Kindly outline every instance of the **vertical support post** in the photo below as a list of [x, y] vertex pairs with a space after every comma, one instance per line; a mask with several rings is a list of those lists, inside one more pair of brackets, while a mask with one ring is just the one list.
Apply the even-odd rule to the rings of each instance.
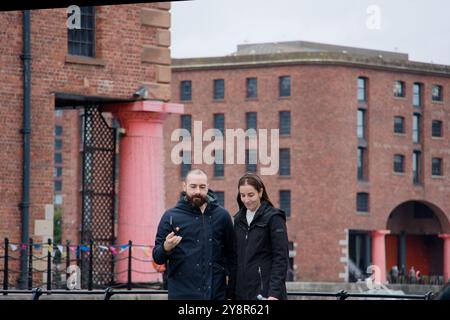
[[[4, 291], [8, 290], [8, 280], [9, 274], [8, 276], [9, 270], [8, 264], [9, 250], [9, 239], [7, 238], [5, 238], [4, 245], [4, 269], [3, 288]], [[7, 295], [7, 292], [4, 292], [3, 295]]]
[[130, 239], [128, 242], [129, 247], [128, 250], [128, 270], [127, 285], [127, 289], [130, 290], [131, 290], [132, 285], [132, 242]]
[[52, 256], [51, 254], [53, 250], [52, 245], [52, 241], [49, 237], [48, 242], [47, 263], [47, 293], [49, 296], [52, 287], [51, 284], [52, 280], [51, 271], [51, 260]]
[[29, 240], [29, 245], [28, 268], [28, 290], [31, 290], [32, 288], [33, 274], [33, 240], [31, 237]]
[[89, 264], [88, 283], [88, 290], [92, 290], [93, 288], [93, 241], [94, 240], [90, 239], [89, 248]]

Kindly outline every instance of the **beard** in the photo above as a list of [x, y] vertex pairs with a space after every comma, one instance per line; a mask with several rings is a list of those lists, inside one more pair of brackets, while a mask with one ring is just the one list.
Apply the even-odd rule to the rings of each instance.
[[188, 202], [192, 203], [194, 206], [199, 207], [200, 207], [207, 202], [206, 196], [199, 194], [195, 194], [191, 196], [187, 194], [186, 193], [186, 197], [188, 201]]

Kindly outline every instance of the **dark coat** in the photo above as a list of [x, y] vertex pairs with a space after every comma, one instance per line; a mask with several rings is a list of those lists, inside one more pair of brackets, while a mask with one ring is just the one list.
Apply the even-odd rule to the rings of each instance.
[[[231, 216], [226, 210], [217, 203], [214, 193], [210, 190], [208, 194], [208, 204], [203, 214], [199, 208], [186, 201], [184, 192], [175, 207], [166, 211], [162, 217], [158, 227], [153, 254], [154, 261], [158, 264], [163, 264], [167, 262], [168, 299], [209, 300], [226, 299], [226, 277], [230, 272], [232, 249], [232, 236], [233, 228]], [[170, 217], [174, 228], [180, 227], [179, 234], [182, 238], [181, 242], [170, 252], [166, 252], [163, 248], [163, 244], [167, 235], [171, 232]]]
[[285, 283], [288, 265], [289, 254], [285, 212], [281, 210], [273, 207], [264, 200], [258, 209], [249, 227], [246, 218], [246, 213], [247, 209], [244, 207], [234, 216], [234, 255], [232, 273], [228, 293], [228, 297], [232, 299], [243, 300], [255, 300], [260, 293], [263, 297], [271, 296], [281, 299], [287, 299], [286, 287]]

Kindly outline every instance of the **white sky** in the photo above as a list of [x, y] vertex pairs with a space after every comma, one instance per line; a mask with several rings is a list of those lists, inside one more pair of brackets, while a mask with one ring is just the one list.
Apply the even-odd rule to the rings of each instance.
[[[172, 56], [176, 58], [218, 56], [230, 54], [236, 51], [236, 44], [301, 40], [348, 46], [408, 53], [410, 60], [450, 65], [450, 1], [446, 0], [194, 0], [192, 1], [172, 2]], [[375, 5], [375, 10], [379, 10], [379, 15], [369, 9]]]

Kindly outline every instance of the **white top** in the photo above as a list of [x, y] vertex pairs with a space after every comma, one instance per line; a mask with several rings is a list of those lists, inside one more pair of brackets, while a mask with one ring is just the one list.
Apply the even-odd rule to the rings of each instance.
[[249, 226], [250, 226], [250, 225], [254, 218], [255, 214], [259, 207], [254, 211], [249, 211], [251, 210], [247, 209], [246, 216], [247, 222]]

